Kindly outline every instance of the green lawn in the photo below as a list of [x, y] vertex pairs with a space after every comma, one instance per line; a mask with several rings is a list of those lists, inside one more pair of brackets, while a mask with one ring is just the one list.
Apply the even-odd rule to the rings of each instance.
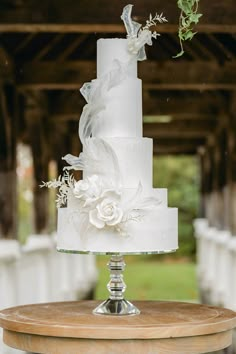
[[[124, 279], [127, 285], [126, 296], [127, 299], [149, 300], [185, 300], [198, 301], [198, 296], [196, 278], [196, 267], [194, 263], [173, 261], [174, 262], [162, 262], [158, 261], [158, 255], [156, 258], [152, 256], [148, 257], [138, 256], [125, 256], [126, 266], [124, 274]], [[109, 272], [105, 264], [109, 261], [109, 257], [98, 257], [97, 261], [99, 272], [99, 279], [95, 295], [96, 299], [106, 299], [108, 296], [106, 285], [109, 280]]]

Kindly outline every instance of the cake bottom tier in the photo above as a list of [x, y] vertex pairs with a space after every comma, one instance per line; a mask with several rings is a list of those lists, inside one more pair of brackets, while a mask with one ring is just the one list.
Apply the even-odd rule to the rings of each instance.
[[146, 211], [141, 220], [129, 222], [126, 235], [122, 235], [116, 231], [108, 228], [102, 229], [89, 228], [82, 235], [79, 231], [82, 218], [80, 221], [80, 215], [76, 215], [76, 221], [71, 216], [70, 208], [62, 208], [58, 210], [58, 225], [57, 250], [63, 252], [104, 254], [109, 253], [134, 254], [145, 253], [165, 253], [175, 251], [178, 247], [178, 212], [177, 208], [159, 207], [155, 209]]

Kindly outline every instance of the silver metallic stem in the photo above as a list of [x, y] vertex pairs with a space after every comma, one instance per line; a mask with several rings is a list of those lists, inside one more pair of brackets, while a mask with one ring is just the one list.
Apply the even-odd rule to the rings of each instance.
[[125, 263], [123, 257], [120, 255], [112, 255], [110, 260], [107, 265], [110, 271], [110, 280], [108, 284], [107, 283], [107, 288], [110, 294], [109, 299], [105, 301], [96, 308], [93, 312], [94, 314], [113, 315], [130, 315], [139, 314], [140, 312], [133, 304], [128, 301], [124, 299], [124, 293], [126, 289], [126, 285], [123, 279], [123, 272], [125, 268]]

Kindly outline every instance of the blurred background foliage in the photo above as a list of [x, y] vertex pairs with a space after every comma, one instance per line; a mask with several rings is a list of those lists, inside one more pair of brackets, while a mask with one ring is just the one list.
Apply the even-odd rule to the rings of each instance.
[[[194, 263], [188, 261], [184, 263], [182, 258], [179, 262], [176, 258], [167, 260], [165, 257], [165, 262], [161, 261], [160, 260], [162, 256], [138, 256], [124, 256], [127, 266], [124, 272], [124, 280], [127, 285], [127, 289], [125, 295], [127, 299], [152, 300], [162, 300], [189, 301], [194, 302], [198, 301], [198, 292], [196, 278], [196, 267]], [[95, 298], [99, 300], [106, 299], [108, 296], [108, 292], [106, 286], [109, 280], [109, 273], [106, 264], [109, 260], [109, 256], [99, 256], [97, 259], [97, 263], [99, 274], [99, 281], [98, 281], [95, 293]]]
[[185, 256], [194, 259], [196, 249], [194, 236], [193, 233], [193, 220], [198, 216], [199, 204], [199, 166], [197, 158], [192, 156], [165, 156], [161, 157], [154, 157], [153, 179], [154, 187], [163, 188], [168, 188], [168, 202], [170, 207], [178, 207], [179, 235], [179, 250], [175, 253], [175, 257], [181, 257]]

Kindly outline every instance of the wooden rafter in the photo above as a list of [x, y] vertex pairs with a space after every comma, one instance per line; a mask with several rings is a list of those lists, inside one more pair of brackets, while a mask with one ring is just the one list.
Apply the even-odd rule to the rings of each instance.
[[20, 42], [14, 49], [14, 54], [18, 54], [21, 51], [26, 48], [35, 36], [35, 33], [33, 32], [29, 33], [27, 33], [24, 39], [21, 41]]
[[[142, 78], [144, 88], [148, 89], [157, 90], [232, 90], [236, 89], [236, 63], [232, 62], [228, 62], [223, 65], [213, 62], [195, 62], [194, 64], [190, 62], [168, 62], [162, 63], [148, 61], [150, 62], [140, 63], [139, 70], [139, 77]], [[67, 90], [79, 89], [83, 83], [96, 77], [95, 62], [85, 61], [74, 61], [70, 62], [66, 62], [62, 65], [58, 63], [50, 62], [30, 63], [26, 63], [21, 67], [22, 71], [17, 80], [18, 89], [25, 90], [29, 89], [38, 90], [64, 89]]]
[[225, 45], [216, 38], [215, 34], [208, 34], [208, 36], [212, 43], [227, 57], [225, 58], [232, 60], [234, 57], [231, 51], [227, 49]]
[[80, 34], [82, 35], [78, 35], [76, 39], [64, 50], [58, 58], [57, 60], [60, 61], [65, 61], [72, 52], [77, 48], [86, 40], [87, 36], [86, 34]]
[[158, 142], [157, 145], [154, 145], [153, 154], [156, 155], [172, 155], [170, 154], [177, 155], [179, 154], [184, 155], [195, 155], [197, 151], [197, 146], [193, 144], [189, 144], [181, 143], [178, 145], [171, 144], [167, 145], [158, 145]]
[[[22, 2], [22, 7], [18, 6], [16, 7], [5, 4], [1, 7], [1, 22], [6, 25], [18, 23], [18, 26], [23, 25], [27, 26], [34, 23], [35, 19], [33, 15], [37, 10], [37, 24], [55, 24], [60, 25], [82, 23], [90, 24], [97, 23], [98, 18], [102, 24], [113, 24], [120, 23], [119, 19], [122, 9], [128, 2], [124, 0], [119, 1], [117, 0], [112, 1], [102, 0], [93, 0], [91, 7], [86, 0], [81, 0], [77, 3], [72, 0], [58, 0], [55, 2], [49, 2], [32, 0], [25, 6]], [[200, 10], [204, 15], [201, 20], [201, 26], [211, 25], [216, 27], [235, 25], [236, 10], [234, 0], [214, 0], [214, 6], [209, 6], [209, 0], [201, 0]], [[176, 5], [176, 1], [150, 0], [143, 1], [141, 0], [134, 0], [134, 12], [135, 20], [139, 21], [143, 23], [149, 14], [148, 10], [153, 13], [158, 12], [164, 12], [170, 23], [178, 25], [179, 10]], [[19, 13], [21, 16], [19, 24]]]
[[153, 151], [154, 155], [173, 154], [188, 154], [195, 155], [199, 146], [204, 146], [207, 140], [203, 137], [199, 138], [194, 137], [194, 138], [183, 137], [181, 136], [182, 137], [168, 138], [170, 137], [166, 138], [163, 137], [156, 139], [153, 140]]
[[[217, 97], [206, 95], [193, 95], [191, 94], [187, 96], [185, 95], [181, 97], [180, 96], [172, 95], [167, 96], [159, 95], [156, 97], [151, 97], [148, 95], [144, 95], [143, 114], [148, 116], [165, 115], [169, 115], [174, 117], [177, 115], [182, 119], [186, 119], [185, 117], [196, 115], [195, 117], [210, 115], [216, 117], [223, 108], [226, 113], [227, 111], [227, 101], [222, 97]], [[52, 119], [59, 120], [78, 120], [85, 102], [79, 92], [64, 100], [59, 98], [51, 103], [50, 116]]]
[[[185, 53], [186, 53], [194, 60], [201, 60], [201, 56], [200, 58], [199, 55], [194, 49], [193, 45], [189, 44], [191, 43], [187, 41], [184, 43]], [[181, 48], [180, 47], [179, 41], [177, 36], [172, 35], [171, 38], [171, 39], [173, 43], [173, 47], [176, 48]], [[175, 51], [172, 51], [172, 53], [176, 53], [176, 49], [175, 50]]]
[[65, 35], [61, 33], [56, 35], [55, 36], [55, 37], [37, 53], [33, 60], [33, 61], [37, 61], [43, 58], [55, 45], [61, 41], [64, 36]]
[[211, 121], [172, 121], [168, 123], [145, 123], [143, 132], [144, 136], [154, 138], [166, 137], [166, 138], [170, 137], [175, 138], [182, 137], [186, 137], [190, 138], [195, 137], [205, 137], [211, 133], [215, 128], [215, 123]]
[[[122, 24], [104, 24], [100, 23], [80, 24], [82, 23], [74, 24], [52, 24], [48, 23], [40, 24], [34, 24], [36, 23], [28, 24], [24, 23], [18, 24], [6, 24], [0, 23], [0, 33], [65, 33], [123, 33], [125, 34], [126, 32]], [[228, 25], [205, 25], [197, 25], [196, 30], [200, 33], [236, 33], [236, 24]], [[157, 31], [160, 33], [177, 33], [178, 29], [178, 25], [165, 25], [165, 27], [157, 26]]]
[[195, 39], [194, 43], [194, 47], [197, 51], [198, 50], [202, 57], [206, 57], [207, 59], [208, 60], [215, 61], [217, 60], [216, 56], [212, 53], [210, 49], [208, 49], [208, 47], [203, 44], [202, 43], [199, 38], [200, 37], [196, 35], [194, 39]]

